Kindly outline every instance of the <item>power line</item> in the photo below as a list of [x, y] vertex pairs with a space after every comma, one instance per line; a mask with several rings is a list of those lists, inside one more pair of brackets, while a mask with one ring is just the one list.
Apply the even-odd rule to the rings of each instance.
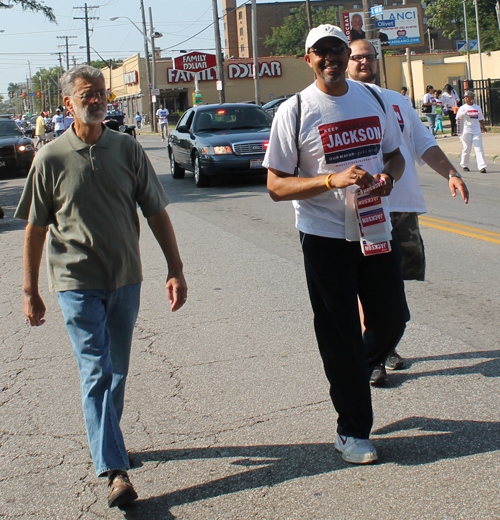
[[[76, 38], [78, 36], [57, 36], [58, 39], [65, 39], [66, 43], [65, 42], [66, 52], [66, 70], [69, 70], [69, 47], [68, 40], [72, 38]], [[73, 44], [70, 46], [74, 46], [76, 44]]]
[[89, 24], [89, 20], [98, 20], [100, 17], [88, 17], [88, 9], [96, 9], [100, 6], [88, 6], [86, 2], [83, 7], [73, 7], [73, 9], [80, 9], [84, 10], [85, 14], [85, 18], [74, 17], [75, 20], [85, 20], [86, 39], [87, 53], [87, 62], [90, 66], [91, 61], [90, 54], [90, 45]]

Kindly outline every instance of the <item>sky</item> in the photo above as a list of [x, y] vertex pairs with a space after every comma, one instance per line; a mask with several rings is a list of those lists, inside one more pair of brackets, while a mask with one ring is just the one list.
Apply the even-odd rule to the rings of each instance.
[[[17, 6], [11, 9], [0, 9], [0, 32], [0, 55], [0, 94], [7, 95], [7, 87], [10, 82], [17, 83], [25, 82], [31, 67], [31, 76], [41, 68], [47, 68], [59, 65], [58, 52], [62, 52], [64, 68], [66, 63], [65, 40], [57, 36], [77, 36], [68, 40], [70, 60], [74, 56], [79, 64], [86, 62], [86, 48], [78, 48], [86, 45], [85, 21], [73, 19], [84, 17], [84, 9], [73, 9], [86, 5], [80, 0], [45, 0], [45, 5], [52, 7], [57, 19], [57, 24], [49, 22], [42, 13], [32, 13]], [[155, 44], [162, 49], [162, 57], [179, 56], [179, 50], [196, 50], [209, 53], [215, 53], [212, 0], [143, 0], [149, 33], [149, 6], [152, 10], [154, 29], [164, 35]], [[139, 0], [85, 0], [88, 6], [99, 6], [89, 11], [89, 16], [99, 18], [88, 23], [91, 28], [90, 45], [105, 59], [117, 59], [126, 58], [138, 52], [144, 55], [144, 42], [142, 34], [124, 17], [113, 22], [108, 19], [114, 16], [126, 16], [142, 28], [142, 20]], [[218, 0], [218, 15], [222, 16], [222, 1]], [[99, 60], [98, 55], [91, 49], [91, 59]], [[221, 45], [224, 37], [222, 23], [220, 23]], [[237, 0], [237, 6], [244, 4], [244, 0]]]

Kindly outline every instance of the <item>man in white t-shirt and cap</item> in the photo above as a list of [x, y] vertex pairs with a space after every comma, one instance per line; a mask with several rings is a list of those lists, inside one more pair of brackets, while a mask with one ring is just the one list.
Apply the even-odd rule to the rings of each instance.
[[156, 114], [161, 134], [162, 142], [165, 141], [165, 138], [168, 137], [168, 120], [167, 116], [169, 115], [169, 111], [162, 105], [161, 104], [160, 109], [157, 110]]
[[[448, 186], [453, 197], [459, 192], [466, 204], [469, 196], [468, 190], [460, 175], [437, 144], [435, 139], [422, 122], [415, 111], [402, 95], [394, 91], [384, 89], [385, 94], [396, 115], [398, 126], [402, 132], [403, 141], [400, 149], [406, 161], [404, 174], [388, 198], [393, 230], [399, 241], [402, 254], [402, 268], [404, 280], [414, 280], [423, 281], [425, 277], [425, 257], [424, 246], [419, 227], [418, 215], [427, 212], [425, 200], [419, 182], [415, 162], [421, 165], [427, 164], [448, 181]], [[348, 74], [351, 79], [372, 85], [375, 81], [378, 69], [377, 51], [369, 41], [357, 40], [350, 43], [351, 53], [348, 68]], [[387, 382], [386, 368], [396, 371], [405, 367], [404, 360], [394, 350], [385, 361], [371, 373], [371, 383], [376, 386], [384, 386]]]
[[64, 132], [65, 128], [64, 115], [62, 114], [60, 109], [57, 109], [55, 114], [52, 119], [53, 127], [55, 135], [55, 137], [59, 137]]
[[[381, 89], [345, 79], [350, 52], [348, 40], [340, 28], [326, 23], [309, 31], [305, 47], [305, 60], [316, 76], [316, 81], [300, 93], [300, 101], [294, 96], [281, 105], [275, 116], [264, 164], [268, 169], [268, 189], [273, 200], [293, 200], [304, 257], [307, 282], [314, 315], [314, 327], [326, 374], [330, 384], [330, 394], [339, 418], [335, 447], [346, 461], [353, 463], [369, 463], [377, 460], [376, 450], [369, 440], [373, 419], [369, 380], [371, 371], [386, 358], [402, 337], [409, 317], [401, 271], [401, 259], [397, 241], [391, 240], [388, 208], [383, 202], [403, 173], [404, 159], [399, 150], [401, 136], [393, 110], [387, 111], [383, 106], [389, 106]], [[355, 207], [358, 188], [373, 189], [363, 202], [377, 205], [378, 209], [364, 221], [370, 223], [374, 217], [385, 231], [385, 239], [376, 250], [366, 246], [359, 234], [359, 223]], [[358, 296], [364, 307], [366, 331], [362, 332], [358, 304]], [[298, 164], [298, 175], [293, 174]]]

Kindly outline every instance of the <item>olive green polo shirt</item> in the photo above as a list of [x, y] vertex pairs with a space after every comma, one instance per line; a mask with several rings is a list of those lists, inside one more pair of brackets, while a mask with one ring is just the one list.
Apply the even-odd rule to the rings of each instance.
[[142, 273], [139, 249], [140, 228], [136, 204], [140, 207], [145, 218], [158, 214], [165, 208], [169, 201], [144, 150], [136, 140], [129, 135], [115, 132], [103, 126], [103, 132], [97, 143], [91, 146], [80, 140], [71, 127], [61, 136], [41, 149], [36, 155], [29, 173], [15, 216], [41, 227], [48, 226], [47, 247], [47, 259], [50, 290], [57, 291], [88, 289], [101, 289], [112, 290], [142, 281]]

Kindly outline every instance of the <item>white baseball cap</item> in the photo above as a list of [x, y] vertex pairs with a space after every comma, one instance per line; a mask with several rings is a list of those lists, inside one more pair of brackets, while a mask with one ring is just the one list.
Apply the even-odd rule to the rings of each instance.
[[329, 24], [323, 24], [311, 29], [307, 37], [305, 45], [305, 50], [306, 54], [308, 53], [310, 48], [311, 48], [320, 40], [327, 37], [331, 37], [339, 39], [345, 43], [348, 47], [349, 42], [343, 31], [337, 26]]

